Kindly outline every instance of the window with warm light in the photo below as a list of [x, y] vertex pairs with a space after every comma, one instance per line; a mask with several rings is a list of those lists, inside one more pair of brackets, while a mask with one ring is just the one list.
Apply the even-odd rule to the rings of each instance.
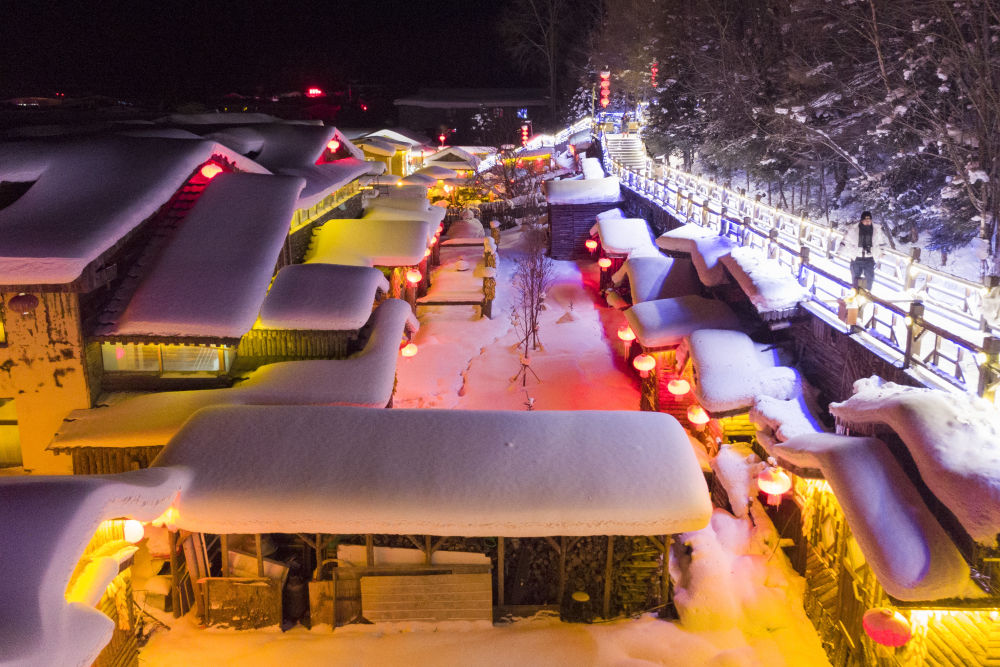
[[105, 372], [155, 373], [162, 376], [219, 375], [226, 373], [231, 367], [234, 357], [233, 348], [225, 346], [173, 345], [161, 344], [102, 343], [102, 358]]
[[0, 468], [21, 466], [22, 462], [18, 423], [14, 398], [0, 398]]

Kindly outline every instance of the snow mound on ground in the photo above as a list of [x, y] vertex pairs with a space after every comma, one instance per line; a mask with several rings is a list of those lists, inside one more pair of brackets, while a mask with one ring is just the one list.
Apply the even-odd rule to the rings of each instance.
[[737, 517], [744, 517], [748, 515], [750, 498], [756, 495], [756, 477], [761, 468], [761, 460], [746, 444], [722, 444], [716, 457], [711, 460], [710, 465], [720, 483], [726, 491], [733, 514]]
[[972, 395], [898, 385], [874, 376], [854, 383], [854, 395], [844, 402], [830, 404], [830, 411], [834, 416], [852, 423], [883, 423], [891, 427], [902, 439], [918, 467], [921, 477], [931, 490], [956, 516], [973, 539], [984, 544], [994, 545], [1000, 528], [1000, 412], [987, 401]]
[[812, 407], [804, 394], [797, 397], [785, 400], [768, 396], [757, 396], [748, 416], [762, 432], [759, 436], [767, 439], [766, 444], [777, 441], [782, 442], [799, 435], [821, 432], [825, 430], [816, 417]]
[[983, 593], [972, 583], [968, 566], [959, 551], [922, 500], [919, 493], [885, 443], [875, 438], [850, 437], [824, 433], [799, 436], [774, 446], [774, 452], [794, 465], [821, 469], [843, 510], [853, 534], [873, 571], [888, 594], [900, 600], [933, 600], [951, 597], [982, 597]]
[[726, 267], [758, 311], [773, 311], [787, 309], [809, 299], [809, 292], [797, 282], [788, 269], [776, 260], [769, 260], [759, 248], [737, 247], [728, 255], [721, 256], [720, 260]]

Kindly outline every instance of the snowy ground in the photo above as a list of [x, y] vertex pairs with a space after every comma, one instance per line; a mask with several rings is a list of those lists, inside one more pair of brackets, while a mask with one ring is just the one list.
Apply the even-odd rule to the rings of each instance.
[[[692, 553], [670, 562], [680, 622], [662, 622], [651, 615], [591, 625], [570, 624], [545, 616], [494, 626], [472, 623], [354, 625], [331, 632], [328, 626], [294, 630], [234, 631], [197, 628], [192, 616], [166, 620], [173, 629], [156, 633], [140, 655], [140, 665], [189, 667], [198, 664], [260, 666], [290, 663], [305, 665], [610, 665], [808, 666], [828, 664], [815, 632], [802, 610], [802, 583], [777, 548], [777, 535], [758, 505], [753, 507], [754, 522], [717, 510], [708, 528], [683, 536]], [[625, 366], [615, 332], [624, 319], [620, 312], [604, 307], [596, 290], [597, 270], [593, 263], [556, 262], [556, 282], [549, 292], [539, 331], [544, 348], [533, 353], [531, 366], [541, 380], [529, 377], [526, 388], [510, 380], [520, 368], [510, 316], [513, 260], [524, 245], [520, 230], [511, 230], [502, 236], [494, 319], [478, 318], [477, 308], [464, 306], [420, 307], [419, 355], [400, 361], [395, 407], [525, 409], [529, 396], [535, 409], [638, 409], [639, 395], [636, 374]], [[447, 261], [437, 272], [455, 271], [454, 261]]]

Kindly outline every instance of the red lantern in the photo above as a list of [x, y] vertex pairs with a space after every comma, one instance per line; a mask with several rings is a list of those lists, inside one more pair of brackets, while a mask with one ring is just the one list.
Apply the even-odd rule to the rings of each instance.
[[598, 246], [598, 242], [593, 239], [587, 239], [585, 242], [585, 247], [592, 253], [596, 250]]
[[657, 88], [658, 68], [658, 61], [653, 61], [651, 68], [651, 85], [653, 88]]
[[606, 271], [610, 267], [612, 263], [610, 259], [606, 257], [599, 258], [597, 263], [599, 267], [600, 267], [602, 271]]
[[336, 153], [339, 149], [341, 144], [340, 144], [339, 140], [335, 139], [331, 139], [327, 145], [327, 149], [332, 153]]
[[757, 480], [759, 489], [767, 495], [767, 500], [768, 504], [774, 506], [779, 505], [783, 494], [790, 490], [791, 486], [791, 479], [787, 473], [779, 467], [774, 467], [768, 466], [758, 474]]
[[446, 140], [446, 136], [443, 132], [442, 134], [440, 134], [438, 138], [441, 145], [444, 146]]
[[669, 393], [675, 396], [683, 396], [690, 392], [690, 385], [685, 379], [671, 379], [668, 384], [668, 389]]
[[603, 109], [609, 105], [610, 99], [610, 71], [605, 70], [600, 72], [600, 103]]
[[212, 179], [223, 172], [223, 168], [215, 162], [209, 162], [200, 169], [200, 175], [208, 180]]
[[863, 627], [868, 636], [876, 643], [888, 647], [899, 647], [905, 645], [912, 636], [912, 630], [909, 621], [899, 612], [888, 608], [882, 607], [868, 610], [863, 616]]
[[687, 418], [693, 425], [699, 428], [702, 427], [709, 422], [710, 418], [706, 411], [699, 405], [691, 405], [687, 410]]
[[416, 355], [418, 351], [418, 346], [414, 343], [411, 342], [401, 348], [400, 352], [401, 356], [408, 358], [412, 357]]
[[422, 275], [420, 271], [416, 269], [411, 269], [406, 272], [406, 277], [407, 281], [413, 285], [417, 284], [422, 280]]
[[632, 342], [636, 339], [636, 335], [628, 324], [618, 327], [617, 336], [623, 342], [626, 353], [630, 348]]
[[324, 96], [323, 90], [317, 87], [309, 87], [306, 92], [304, 96], [311, 98], [321, 97]]
[[656, 361], [653, 356], [646, 354], [639, 354], [633, 361], [633, 366], [640, 372], [640, 377], [644, 378], [648, 377], [650, 372], [656, 367]]

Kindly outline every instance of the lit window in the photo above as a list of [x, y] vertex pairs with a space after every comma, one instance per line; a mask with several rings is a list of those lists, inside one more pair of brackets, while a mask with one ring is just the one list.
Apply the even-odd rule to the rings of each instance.
[[224, 346], [195, 346], [119, 343], [102, 343], [102, 357], [105, 372], [157, 373], [161, 375], [181, 375], [199, 374], [218, 375], [228, 372], [233, 362], [234, 354], [232, 348]]
[[18, 466], [22, 465], [21, 449], [20, 445], [18, 424], [14, 399], [10, 398], [0, 398], [0, 468]]

